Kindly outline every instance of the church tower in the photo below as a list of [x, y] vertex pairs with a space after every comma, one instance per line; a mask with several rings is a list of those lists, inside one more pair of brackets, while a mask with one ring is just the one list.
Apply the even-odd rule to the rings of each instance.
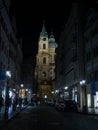
[[38, 83], [38, 95], [40, 98], [44, 98], [46, 96], [49, 98], [51, 98], [51, 92], [54, 90], [55, 86], [54, 80], [55, 78], [55, 57], [56, 55], [55, 50], [57, 46], [53, 33], [52, 31], [51, 34], [49, 38], [48, 39], [48, 35], [45, 28], [45, 25], [43, 24], [42, 30], [39, 37], [38, 46], [38, 52], [36, 56], [36, 64], [35, 73], [35, 77]]

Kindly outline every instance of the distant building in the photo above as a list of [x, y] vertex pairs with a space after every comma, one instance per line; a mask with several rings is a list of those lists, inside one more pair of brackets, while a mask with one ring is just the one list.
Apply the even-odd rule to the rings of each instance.
[[38, 52], [36, 56], [36, 61], [35, 76], [38, 83], [38, 96], [42, 98], [44, 98], [44, 96], [51, 97], [51, 92], [54, 90], [55, 84], [54, 85], [55, 81], [54, 83], [55, 77], [55, 57], [56, 55], [55, 50], [57, 47], [57, 42], [56, 44], [55, 39], [52, 31], [51, 34], [49, 38], [48, 39], [48, 35], [45, 29], [45, 25], [43, 24], [42, 30], [40, 34], [38, 45]]

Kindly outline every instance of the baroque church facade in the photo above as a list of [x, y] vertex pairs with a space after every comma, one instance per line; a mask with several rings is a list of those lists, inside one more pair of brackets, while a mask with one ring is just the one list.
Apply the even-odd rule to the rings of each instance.
[[46, 97], [49, 98], [51, 98], [52, 94], [52, 92], [55, 88], [55, 80], [54, 82], [55, 78], [55, 58], [56, 54], [55, 51], [57, 47], [57, 42], [56, 44], [55, 39], [52, 31], [49, 38], [48, 35], [48, 34], [45, 28], [45, 25], [43, 24], [41, 33], [40, 34], [38, 44], [38, 52], [36, 56], [36, 61], [35, 74], [35, 78], [37, 82], [38, 86], [38, 88], [37, 93], [38, 97], [42, 98], [42, 99]]

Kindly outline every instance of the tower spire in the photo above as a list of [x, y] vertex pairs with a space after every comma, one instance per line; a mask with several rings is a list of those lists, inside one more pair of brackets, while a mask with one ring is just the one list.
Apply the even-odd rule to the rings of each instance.
[[40, 36], [45, 37], [43, 36], [48, 37], [48, 35], [45, 28], [45, 21], [43, 21], [42, 32], [41, 30]]
[[53, 29], [51, 29], [51, 31], [50, 38], [54, 38], [53, 31]]

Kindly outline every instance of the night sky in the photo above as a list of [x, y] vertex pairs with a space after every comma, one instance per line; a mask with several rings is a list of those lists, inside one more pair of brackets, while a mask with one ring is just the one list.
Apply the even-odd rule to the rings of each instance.
[[[55, 37], [55, 39], [58, 44], [59, 37], [61, 32], [63, 31], [65, 23], [66, 22], [69, 15], [70, 10], [72, 2], [75, 2], [73, 1], [64, 1], [63, 3], [61, 2], [56, 1], [56, 2], [52, 0], [48, 1], [49, 0], [44, 1], [40, 0], [34, 2], [31, 0], [26, 1], [22, 0], [14, 0], [13, 4], [14, 6], [14, 7], [13, 11], [15, 12], [17, 24], [18, 33], [18, 37], [22, 37], [23, 39], [23, 54], [24, 58], [35, 57], [37, 50], [38, 41], [40, 33], [42, 29], [43, 22], [45, 22], [45, 25], [47, 33], [50, 35], [52, 29]], [[87, 2], [86, 4], [88, 4]], [[90, 5], [90, 2], [89, 3]]]
[[44, 1], [46, 2], [40, 1], [42, 2], [37, 1], [33, 3], [31, 2], [33, 1], [16, 0], [17, 1], [13, 3], [14, 5], [14, 9], [13, 9], [15, 13], [16, 17], [18, 33], [17, 34], [18, 37], [22, 37], [23, 39], [23, 52], [24, 58], [32, 57], [35, 56], [36, 52], [37, 52], [37, 48], [39, 36], [42, 29], [43, 21], [45, 24], [46, 30], [50, 37], [50, 33], [52, 29], [55, 37], [55, 39], [57, 43], [60, 35], [61, 30], [62, 31], [65, 24], [65, 22], [68, 16], [69, 12], [71, 6], [70, 3], [67, 3], [62, 9], [63, 3], [56, 3], [50, 0], [51, 1]]

